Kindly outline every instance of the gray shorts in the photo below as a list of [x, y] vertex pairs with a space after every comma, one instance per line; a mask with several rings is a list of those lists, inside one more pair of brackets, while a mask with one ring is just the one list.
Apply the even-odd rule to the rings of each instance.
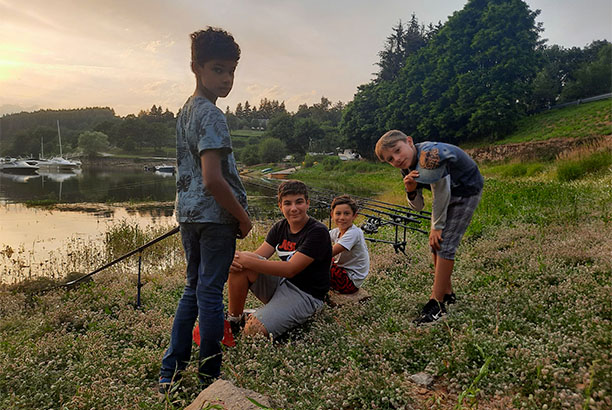
[[262, 301], [265, 305], [255, 311], [254, 315], [264, 326], [269, 334], [273, 337], [277, 337], [287, 331], [305, 322], [324, 305], [322, 301], [299, 289], [285, 278], [263, 274], [259, 274], [258, 278], [249, 288], [257, 298]]
[[470, 223], [474, 212], [481, 198], [482, 192], [469, 197], [463, 197], [451, 196], [447, 211], [446, 225], [442, 232], [442, 241], [440, 244], [440, 250], [436, 252], [432, 247], [431, 249], [432, 253], [437, 253], [437, 255], [445, 259], [454, 260], [456, 251], [461, 239]]

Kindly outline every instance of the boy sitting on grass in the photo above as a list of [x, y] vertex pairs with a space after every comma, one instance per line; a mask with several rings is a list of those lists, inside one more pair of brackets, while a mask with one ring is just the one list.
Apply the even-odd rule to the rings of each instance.
[[331, 218], [337, 227], [329, 231], [333, 245], [332, 252], [334, 257], [331, 268], [331, 289], [343, 294], [351, 294], [358, 291], [369, 272], [369, 255], [363, 231], [353, 223], [357, 215], [357, 203], [349, 195], [342, 195], [333, 199], [331, 206]]
[[426, 142], [414, 144], [412, 138], [397, 130], [391, 130], [384, 134], [378, 141], [375, 148], [375, 153], [380, 160], [400, 169], [402, 174], [409, 205], [413, 209], [419, 211], [423, 209], [424, 203], [422, 189], [430, 189], [432, 193], [432, 212], [429, 242], [432, 252], [434, 268], [434, 282], [429, 302], [423, 307], [420, 317], [414, 323], [419, 324], [430, 323], [439, 320], [446, 312], [446, 305], [454, 303], [456, 299], [452, 289], [451, 278], [456, 250], [465, 231], [480, 200], [483, 186], [483, 178], [474, 160], [458, 147], [450, 144], [434, 142]]
[[[243, 334], [250, 335], [260, 334], [266, 336], [276, 337], [303, 323], [321, 308], [330, 285], [329, 273], [332, 250], [330, 238], [327, 228], [307, 214], [309, 203], [307, 187], [303, 182], [289, 179], [278, 186], [278, 205], [285, 218], [274, 225], [268, 233], [265, 240], [255, 252], [236, 252], [230, 271], [228, 283], [229, 306], [227, 319], [235, 336], [240, 329], [245, 302], [249, 289], [265, 304], [247, 318]], [[267, 260], [276, 252], [281, 261]]]

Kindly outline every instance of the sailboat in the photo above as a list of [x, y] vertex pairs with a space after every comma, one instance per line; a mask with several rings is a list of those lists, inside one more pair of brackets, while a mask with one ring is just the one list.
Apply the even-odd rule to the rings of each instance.
[[72, 171], [81, 167], [81, 161], [72, 161], [67, 159], [63, 157], [59, 120], [57, 120], [57, 124], [59, 143], [60, 155], [56, 157], [49, 159], [41, 159], [38, 164], [40, 168], [51, 169], [59, 171]]

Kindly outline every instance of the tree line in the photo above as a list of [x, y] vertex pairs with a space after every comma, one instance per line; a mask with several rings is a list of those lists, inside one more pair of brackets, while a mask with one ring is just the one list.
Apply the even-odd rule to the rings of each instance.
[[[247, 101], [225, 111], [230, 130], [234, 133], [242, 129], [262, 131], [245, 142], [238, 140], [235, 151], [240, 160], [249, 163], [278, 159], [287, 154], [300, 158], [307, 152], [330, 152], [339, 147], [356, 149], [362, 156], [371, 157], [376, 140], [388, 129], [398, 128], [420, 140], [436, 140], [459, 144], [476, 140], [497, 140], [511, 133], [520, 118], [564, 102], [611, 92], [612, 44], [606, 40], [597, 40], [584, 47], [567, 48], [548, 44], [540, 36], [544, 28], [536, 21], [539, 11], [532, 11], [523, 0], [471, 0], [445, 22], [421, 24], [414, 13], [406, 24], [401, 21], [393, 26], [376, 63], [377, 70], [369, 83], [359, 85], [352, 101], [333, 103], [323, 95], [318, 103], [300, 105], [296, 112], [288, 112], [283, 101], [264, 98], [256, 105]], [[58, 153], [56, 119], [61, 121], [64, 151], [80, 149], [84, 152], [113, 148], [129, 153], [146, 151], [171, 153], [174, 148], [175, 114], [154, 104], [151, 109], [119, 118], [109, 107], [68, 110], [47, 110], [7, 115], [0, 118], [0, 155], [21, 155], [39, 152], [43, 140], [45, 153]], [[79, 138], [85, 131], [96, 132]]]
[[548, 47], [540, 36], [542, 24], [535, 22], [540, 10], [532, 11], [523, 0], [470, 0], [462, 10], [454, 13], [445, 24], [424, 29], [414, 15], [407, 26], [400, 24], [394, 27], [380, 56], [379, 71], [371, 82], [359, 86], [354, 98], [345, 108], [340, 126], [342, 135], [353, 143], [362, 155], [371, 156], [377, 138], [389, 129], [400, 129], [418, 140], [434, 140], [460, 144], [468, 141], [500, 139], [512, 132], [518, 120], [524, 116], [550, 107], [561, 102], [610, 92], [612, 88], [610, 72], [612, 61], [612, 45], [607, 40], [595, 41], [583, 49], [576, 47], [568, 49], [554, 45]]

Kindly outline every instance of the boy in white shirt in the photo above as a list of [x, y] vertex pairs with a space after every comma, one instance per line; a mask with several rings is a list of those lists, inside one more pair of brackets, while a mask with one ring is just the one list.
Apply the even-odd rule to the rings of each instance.
[[331, 206], [331, 217], [337, 227], [329, 231], [333, 246], [332, 251], [333, 259], [330, 271], [332, 289], [340, 293], [349, 294], [357, 292], [361, 286], [369, 271], [369, 255], [363, 231], [353, 223], [357, 215], [357, 204], [349, 195], [341, 195], [333, 199]]

